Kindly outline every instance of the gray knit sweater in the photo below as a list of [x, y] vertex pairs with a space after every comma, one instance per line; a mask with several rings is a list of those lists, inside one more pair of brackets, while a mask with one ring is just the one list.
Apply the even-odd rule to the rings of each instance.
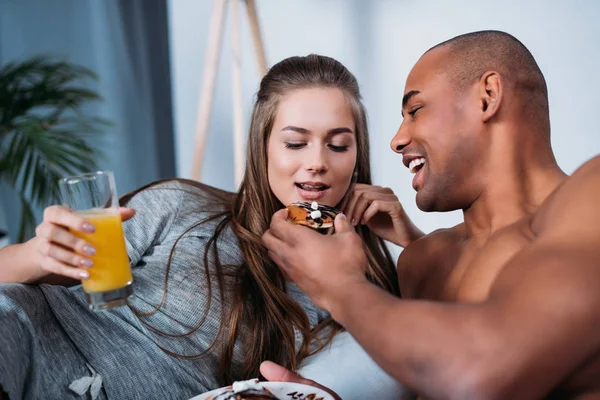
[[[209, 300], [207, 272], [203, 260], [205, 248], [219, 221], [213, 220], [195, 226], [219, 207], [210, 203], [202, 189], [172, 180], [147, 189], [135, 195], [128, 205], [137, 210], [136, 217], [124, 223], [127, 248], [134, 274], [135, 296], [130, 302], [130, 307], [147, 316], [137, 317], [129, 306], [97, 313], [88, 310], [81, 288], [69, 289], [61, 286], [9, 284], [0, 285], [0, 384], [12, 398], [41, 399], [57, 399], [82, 398], [68, 388], [71, 382], [96, 373], [102, 381], [99, 398], [120, 399], [185, 399], [217, 387], [218, 357], [210, 350], [202, 357], [183, 359], [168, 355], [163, 349], [186, 356], [199, 355], [206, 351], [215, 338], [219, 325], [222, 305], [216, 282], [212, 282], [212, 295]], [[226, 228], [217, 244], [220, 262], [228, 268], [238, 268], [242, 261], [237, 240], [230, 229]], [[287, 286], [289, 296], [304, 308], [313, 327], [326, 317], [326, 313], [316, 308], [294, 283]], [[234, 368], [239, 368], [244, 350], [237, 344], [234, 353]], [[209, 262], [208, 275], [215, 273], [214, 263]], [[189, 336], [183, 336], [201, 323], [201, 327]], [[205, 319], [201, 320], [210, 299], [210, 304]], [[172, 336], [161, 334], [158, 329]]]

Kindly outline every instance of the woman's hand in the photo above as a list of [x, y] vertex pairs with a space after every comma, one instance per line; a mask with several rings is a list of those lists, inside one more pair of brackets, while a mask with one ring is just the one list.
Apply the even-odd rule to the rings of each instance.
[[361, 224], [365, 224], [378, 236], [385, 240], [389, 241], [402, 247], [406, 247], [413, 241], [424, 235], [412, 222], [405, 212], [397, 197], [391, 189], [382, 187], [363, 184], [355, 184], [353, 190], [351, 197], [344, 211], [349, 221], [355, 226]]
[[[37, 264], [45, 274], [40, 279], [50, 274], [54, 274], [78, 280], [84, 280], [89, 278], [88, 268], [94, 266], [91, 258], [96, 251], [92, 244], [74, 235], [70, 230], [88, 234], [95, 232], [95, 227], [66, 207], [60, 206], [51, 206], [45, 209], [43, 220], [36, 230], [35, 246], [36, 250], [33, 256], [37, 258]], [[135, 213], [134, 209], [120, 207], [119, 211], [123, 221], [130, 219]]]

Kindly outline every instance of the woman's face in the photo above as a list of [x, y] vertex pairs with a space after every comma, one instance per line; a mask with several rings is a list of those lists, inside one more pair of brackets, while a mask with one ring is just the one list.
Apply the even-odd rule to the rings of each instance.
[[282, 204], [287, 205], [296, 201], [315, 201], [323, 205], [335, 206], [342, 200], [350, 185], [357, 158], [357, 149], [354, 119], [350, 107], [341, 91], [333, 88], [312, 88], [294, 90], [280, 100], [268, 142], [267, 154], [268, 158], [268, 176], [270, 188]]

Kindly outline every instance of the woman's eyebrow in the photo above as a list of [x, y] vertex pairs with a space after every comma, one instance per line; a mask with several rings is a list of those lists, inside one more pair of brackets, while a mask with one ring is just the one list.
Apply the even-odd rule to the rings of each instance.
[[354, 133], [353, 130], [347, 127], [337, 127], [339, 128], [330, 129], [328, 132], [328, 134], [333, 135], [343, 133]]
[[[281, 131], [292, 131], [297, 132], [302, 134], [306, 134], [311, 133], [311, 131], [305, 128], [290, 125], [281, 129]], [[347, 127], [337, 127], [339, 128], [334, 128], [327, 131], [328, 136], [329, 135], [333, 135], [343, 133], [354, 133], [353, 130]]]
[[292, 131], [304, 134], [310, 133], [311, 132], [307, 129], [289, 125], [291, 126], [287, 126], [281, 129], [281, 131]]

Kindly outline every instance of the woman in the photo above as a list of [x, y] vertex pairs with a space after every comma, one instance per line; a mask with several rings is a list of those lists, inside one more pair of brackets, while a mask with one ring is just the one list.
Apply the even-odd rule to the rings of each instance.
[[[271, 360], [295, 370], [311, 352], [320, 350], [341, 329], [322, 311], [316, 308], [292, 282], [287, 282], [261, 245], [261, 235], [267, 228], [273, 212], [298, 199], [339, 207], [359, 203], [352, 189], [354, 184], [371, 185], [366, 117], [356, 79], [342, 64], [330, 58], [313, 55], [289, 58], [273, 66], [261, 82], [252, 116], [248, 142], [248, 159], [244, 180], [236, 195], [190, 181], [174, 180], [150, 184], [122, 198], [124, 220], [132, 216], [134, 208], [138, 213], [124, 224], [128, 252], [133, 270], [136, 294], [128, 306], [100, 314], [88, 311], [81, 289], [70, 290], [65, 287], [85, 278], [92, 246], [74, 237], [66, 228], [90, 231], [94, 229], [64, 207], [48, 207], [35, 239], [0, 251], [0, 282], [52, 283], [56, 285], [29, 286], [14, 284], [0, 286], [0, 320], [12, 322], [0, 325], [0, 384], [12, 396], [77, 398], [68, 388], [69, 383], [85, 376], [102, 377], [102, 394], [110, 398], [185, 398], [236, 380], [258, 376], [261, 360]], [[356, 226], [363, 239], [370, 263], [367, 273], [370, 280], [394, 294], [399, 294], [394, 264], [382, 241], [366, 225]]]

